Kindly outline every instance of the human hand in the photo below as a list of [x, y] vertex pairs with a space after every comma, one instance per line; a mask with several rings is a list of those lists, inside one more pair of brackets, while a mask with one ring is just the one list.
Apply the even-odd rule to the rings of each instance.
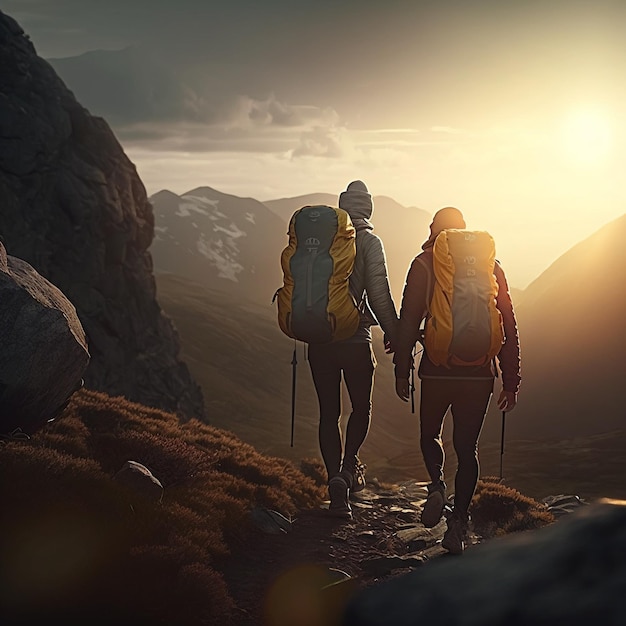
[[395, 347], [390, 339], [389, 339], [386, 334], [383, 338], [385, 353], [390, 354], [394, 352], [395, 352]]
[[400, 399], [404, 401], [404, 402], [408, 402], [410, 395], [409, 396], [410, 388], [408, 379], [396, 378], [395, 386], [396, 388], [396, 393]]
[[508, 391], [502, 390], [499, 397], [497, 402], [498, 408], [502, 411], [507, 412], [512, 410], [515, 406], [517, 402], [517, 393]]

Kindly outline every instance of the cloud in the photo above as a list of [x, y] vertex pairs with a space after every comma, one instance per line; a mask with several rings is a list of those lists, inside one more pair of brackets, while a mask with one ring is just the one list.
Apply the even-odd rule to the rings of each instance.
[[234, 97], [229, 110], [226, 121], [233, 127], [246, 128], [264, 126], [275, 126], [297, 128], [309, 127], [313, 125], [318, 126], [333, 126], [339, 124], [339, 116], [336, 111], [331, 108], [322, 108], [310, 105], [294, 105], [279, 101], [273, 94], [265, 99], [256, 99], [247, 95], [242, 95]]
[[184, 120], [157, 120], [114, 125], [114, 131], [126, 147], [151, 147], [156, 150], [190, 152], [263, 152], [294, 157], [306, 155], [313, 156], [338, 157], [342, 155], [341, 143], [343, 136], [336, 112], [309, 106], [292, 106], [281, 103], [274, 99], [259, 101], [246, 96], [234, 99], [229, 110], [227, 106], [220, 112], [210, 112], [205, 115], [206, 121]]
[[340, 158], [344, 156], [344, 151], [342, 147], [342, 135], [340, 130], [335, 128], [315, 127], [312, 130], [302, 133], [298, 145], [291, 153], [292, 158], [307, 156], [335, 158]]
[[163, 60], [137, 47], [129, 47], [118, 51], [96, 51], [65, 59], [51, 59], [51, 63], [82, 105], [95, 115], [105, 118], [125, 146], [148, 146], [168, 152], [174, 150], [185, 152], [267, 152], [295, 157], [304, 156], [340, 157], [342, 153], [339, 131], [343, 124], [337, 111], [331, 107], [308, 104], [292, 104], [276, 97], [274, 93], [261, 97], [240, 91], [237, 82], [217, 78], [200, 80], [194, 74], [177, 72]]
[[208, 124], [181, 122], [174, 123], [138, 123], [113, 129], [120, 140], [127, 148], [142, 148], [168, 152], [195, 153], [215, 152], [268, 153], [283, 156], [287, 154], [290, 158], [307, 155], [311, 156], [340, 157], [345, 153], [341, 145], [345, 138], [341, 130], [331, 127], [291, 127], [264, 125], [241, 127], [218, 123]]

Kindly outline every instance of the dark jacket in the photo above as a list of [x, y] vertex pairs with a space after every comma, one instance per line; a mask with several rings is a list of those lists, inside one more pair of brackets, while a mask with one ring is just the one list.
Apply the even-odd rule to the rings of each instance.
[[[408, 379], [412, 364], [411, 355], [413, 347], [420, 336], [420, 326], [426, 315], [427, 309], [427, 300], [432, 296], [427, 291], [430, 283], [426, 268], [418, 259], [425, 261], [432, 275], [433, 256], [432, 248], [428, 248], [413, 260], [408, 273], [403, 293], [399, 324], [397, 328], [394, 361], [396, 378]], [[520, 383], [520, 346], [516, 318], [505, 275], [499, 263], [495, 263], [494, 273], [499, 287], [496, 305], [502, 315], [505, 338], [503, 345], [496, 359], [502, 374], [503, 390], [517, 393]], [[419, 378], [443, 378], [488, 379], [496, 376], [495, 364], [491, 362], [483, 366], [474, 367], [462, 366], [447, 367], [434, 365], [423, 351], [418, 371]]]

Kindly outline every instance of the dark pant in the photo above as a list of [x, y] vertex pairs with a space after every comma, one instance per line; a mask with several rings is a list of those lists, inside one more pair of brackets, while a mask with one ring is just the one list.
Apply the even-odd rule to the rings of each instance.
[[441, 438], [444, 417], [450, 406], [453, 420], [453, 444], [457, 457], [458, 464], [455, 479], [455, 507], [466, 513], [474, 493], [479, 474], [478, 441], [493, 389], [493, 380], [460, 380], [451, 378], [445, 379], [422, 379], [421, 384], [420, 413], [420, 444], [425, 464], [431, 480], [435, 482], [443, 480], [444, 451]]
[[[352, 464], [368, 433], [371, 417], [371, 403], [375, 364], [375, 359], [370, 343], [340, 343], [309, 345], [308, 358], [318, 398], [320, 411], [319, 432], [319, 441], [321, 453], [330, 479], [341, 470], [343, 456], [344, 465]], [[345, 446], [342, 454], [342, 440], [340, 428], [341, 404], [341, 381], [342, 371], [352, 406], [352, 411], [347, 423]]]

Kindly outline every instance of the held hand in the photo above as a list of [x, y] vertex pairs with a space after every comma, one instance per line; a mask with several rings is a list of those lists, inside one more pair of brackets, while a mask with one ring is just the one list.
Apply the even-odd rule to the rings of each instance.
[[395, 352], [395, 347], [391, 341], [385, 336], [383, 340], [384, 342], [385, 354], [390, 354]]
[[396, 393], [400, 399], [404, 401], [404, 402], [408, 402], [410, 396], [410, 392], [409, 383], [408, 379], [404, 379], [396, 378]]
[[512, 410], [515, 406], [517, 402], [517, 393], [502, 390], [499, 397], [497, 402], [498, 408], [502, 411], [507, 412]]

